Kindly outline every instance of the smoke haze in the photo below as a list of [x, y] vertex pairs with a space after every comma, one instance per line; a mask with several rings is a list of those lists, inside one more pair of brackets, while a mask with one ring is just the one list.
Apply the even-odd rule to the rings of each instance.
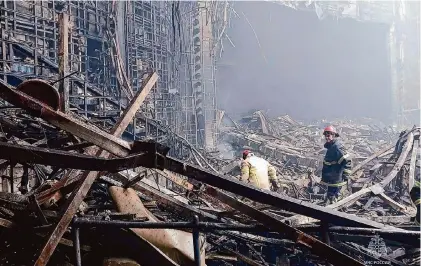
[[[218, 64], [217, 79], [219, 107], [234, 115], [239, 114], [255, 109], [263, 109], [273, 116], [288, 114], [297, 119], [308, 120], [325, 118], [330, 119], [341, 117], [353, 118], [368, 117], [386, 121], [390, 118], [392, 106], [390, 68], [388, 45], [389, 25], [367, 22], [360, 22], [350, 19], [326, 18], [320, 22], [315, 12], [299, 11], [268, 2], [234, 2], [234, 8], [240, 17], [231, 17], [231, 28], [226, 31], [235, 46], [234, 48], [226, 39], [224, 43], [224, 52]], [[250, 23], [257, 35], [257, 40]]]

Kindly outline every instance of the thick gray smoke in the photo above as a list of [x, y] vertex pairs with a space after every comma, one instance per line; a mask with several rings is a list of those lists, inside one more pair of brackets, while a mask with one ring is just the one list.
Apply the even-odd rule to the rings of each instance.
[[298, 11], [268, 2], [235, 2], [234, 8], [240, 17], [232, 19], [228, 35], [234, 44], [234, 48], [228, 41], [224, 42], [224, 53], [218, 64], [217, 76], [219, 107], [234, 115], [254, 109], [268, 110], [270, 115], [288, 114], [297, 119], [308, 120], [325, 118], [330, 119], [341, 117], [353, 118], [369, 117], [385, 121], [390, 118], [392, 105], [390, 69], [388, 46], [389, 26], [370, 22], [360, 22], [350, 19], [338, 19], [330, 18], [320, 21], [315, 12]]

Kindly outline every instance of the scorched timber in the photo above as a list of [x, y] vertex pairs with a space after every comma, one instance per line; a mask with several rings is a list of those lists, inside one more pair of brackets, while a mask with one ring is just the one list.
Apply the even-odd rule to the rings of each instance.
[[337, 225], [357, 227], [365, 227], [382, 229], [389, 228], [395, 230], [399, 230], [399, 229], [371, 221], [352, 215], [318, 206], [307, 202], [281, 195], [277, 193], [269, 191], [264, 191], [247, 184], [243, 183], [232, 178], [228, 178], [221, 175], [211, 173], [203, 169], [196, 167], [174, 158], [166, 157], [164, 162], [162, 162], [164, 168], [212, 186], [225, 190], [261, 203], [270, 205], [292, 212], [312, 217]]
[[47, 165], [63, 168], [77, 169], [95, 171], [101, 171], [116, 172], [134, 168], [145, 165], [145, 161], [151, 161], [151, 157], [146, 152], [128, 156], [124, 158], [114, 158], [110, 159], [102, 158], [80, 154], [30, 146], [18, 145], [0, 142], [0, 158], [8, 160], [17, 163], [27, 163]]
[[[128, 144], [119, 138], [133, 118], [145, 99], [149, 92], [155, 84], [158, 78], [157, 74], [153, 72], [144, 83], [142, 88], [131, 101], [129, 105], [125, 110], [123, 114], [111, 130], [111, 135], [99, 129], [100, 133], [95, 130], [89, 132], [90, 134], [86, 135], [77, 129], [81, 127], [79, 121], [66, 120], [67, 123], [56, 123], [58, 127], [70, 132], [84, 139], [97, 145], [105, 150], [94, 147], [87, 152], [90, 154], [94, 154], [98, 157], [105, 157], [110, 155], [107, 151], [111, 153], [115, 152], [112, 147], [120, 151], [125, 151], [125, 146], [122, 150], [121, 141], [127, 145]], [[81, 180], [76, 189], [75, 189], [66, 203], [64, 214], [55, 227], [42, 249], [34, 265], [40, 266], [47, 264], [51, 256], [70, 223], [95, 180], [99, 177], [100, 173], [94, 172], [86, 171], [82, 173]], [[11, 96], [11, 100], [15, 100], [17, 104], [22, 103], [20, 97], [39, 108], [41, 104], [41, 111], [44, 105], [29, 97], [22, 95], [17, 97], [7, 86], [6, 89], [0, 81], [0, 96], [5, 97]], [[53, 116], [52, 120], [55, 121], [54, 118], [63, 117], [62, 113], [49, 109], [49, 113]], [[108, 135], [109, 138], [104, 141], [104, 136]], [[44, 117], [50, 122], [51, 117]], [[115, 139], [120, 140], [114, 144]], [[83, 130], [87, 128], [82, 126]], [[89, 128], [83, 132], [89, 131]], [[93, 139], [97, 141], [89, 141]], [[127, 153], [123, 152], [123, 156]], [[129, 151], [131, 147], [129, 144]]]

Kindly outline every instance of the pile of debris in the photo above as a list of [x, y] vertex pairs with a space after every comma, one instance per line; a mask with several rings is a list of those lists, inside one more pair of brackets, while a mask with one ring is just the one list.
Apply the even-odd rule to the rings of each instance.
[[[212, 166], [210, 162], [223, 162], [216, 158], [206, 158], [195, 150], [194, 161], [201, 160], [205, 168], [168, 156], [169, 148], [152, 140], [129, 142], [120, 138], [156, 81], [156, 74], [152, 74], [132, 100], [114, 126], [107, 132], [73, 113], [60, 112], [61, 99], [53, 87], [42, 81], [27, 80], [17, 88], [13, 88], [0, 81], [0, 98], [8, 103], [0, 112], [2, 189], [0, 193], [0, 222], [2, 243], [0, 265], [139, 265], [234, 265], [239, 261], [252, 265], [296, 265], [306, 263], [360, 265], [385, 262], [397, 265], [419, 264], [419, 232], [392, 226], [410, 223], [409, 219], [399, 223], [392, 220], [377, 222], [365, 214], [374, 211], [383, 215], [395, 212], [409, 217], [413, 216], [413, 208], [407, 198], [407, 191], [415, 175], [420, 130], [416, 127], [401, 135], [396, 149], [386, 157], [395, 146], [391, 145], [372, 155], [372, 150], [361, 148], [369, 140], [378, 142], [373, 151], [385, 144], [371, 135], [358, 134], [353, 150], [360, 153], [363, 161], [355, 167], [356, 184], [363, 183], [356, 193], [327, 208], [309, 202], [308, 197], [299, 192], [292, 197], [279, 193], [260, 190], [238, 181], [230, 175], [232, 161], [219, 166]], [[284, 178], [289, 177], [299, 189], [304, 188], [307, 194], [312, 186], [295, 184], [296, 172], [312, 179], [320, 159], [321, 149], [311, 142], [318, 138], [317, 127], [305, 127], [286, 117], [270, 122], [260, 114], [261, 133], [251, 133], [256, 127], [251, 120], [246, 129], [235, 126], [235, 130], [224, 131], [224, 136], [239, 147], [248, 146], [270, 159]], [[375, 241], [382, 243], [385, 249], [377, 250], [366, 246], [373, 235]], [[378, 207], [380, 203], [371, 194], [375, 195], [387, 203], [389, 207]], [[305, 137], [288, 141], [294, 132]]]

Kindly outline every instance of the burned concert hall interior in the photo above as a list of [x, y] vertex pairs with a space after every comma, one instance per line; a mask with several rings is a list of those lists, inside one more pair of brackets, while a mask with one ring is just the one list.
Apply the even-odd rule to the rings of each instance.
[[421, 2], [406, 0], [380, 1], [329, 1], [307, 0], [241, 1], [213, 0], [202, 1], [60, 0], [0, 0], [0, 266], [222, 266], [421, 265], [420, 198], [421, 151], [420, 24]]

